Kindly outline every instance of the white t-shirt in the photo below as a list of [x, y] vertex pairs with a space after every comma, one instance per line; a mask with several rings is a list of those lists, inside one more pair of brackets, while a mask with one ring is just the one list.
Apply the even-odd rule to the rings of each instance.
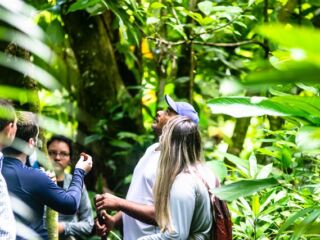
[[[155, 150], [159, 145], [159, 143], [155, 143], [148, 148], [143, 156], [139, 161], [134, 170], [132, 179], [127, 195], [126, 199], [130, 201], [142, 204], [150, 205], [154, 205], [153, 194], [153, 188], [155, 180], [156, 174], [157, 169], [160, 156], [160, 151]], [[123, 222], [124, 240], [136, 240], [143, 236], [159, 233], [159, 228], [152, 225], [146, 224], [127, 215], [123, 214], [122, 218]]]

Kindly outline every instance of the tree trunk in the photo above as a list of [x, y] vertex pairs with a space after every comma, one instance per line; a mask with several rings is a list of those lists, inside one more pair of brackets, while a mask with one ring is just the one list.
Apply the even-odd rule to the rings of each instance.
[[[181, 56], [178, 60], [178, 65], [177, 78], [186, 78], [187, 81], [176, 82], [175, 93], [179, 98], [183, 98], [188, 99], [189, 102], [192, 103], [193, 99], [195, 68], [195, 59], [194, 46], [191, 44], [187, 44], [183, 46], [182, 45]], [[195, 11], [197, 4], [197, 0], [191, 0], [188, 7], [190, 11]], [[195, 24], [195, 21], [191, 17], [187, 17], [186, 20], [187, 25], [191, 23], [191, 24]], [[186, 34], [190, 40], [193, 32], [192, 29], [188, 29]]]
[[[121, 76], [131, 77], [132, 79], [126, 79], [126, 84], [136, 85], [136, 81], [128, 68], [125, 68], [124, 63], [120, 64], [122, 74], [120, 74], [118, 63], [114, 48], [111, 41], [114, 37], [110, 27], [112, 19], [111, 13], [107, 12], [98, 16], [90, 16], [84, 10], [66, 14], [67, 5], [64, 5], [62, 16], [64, 23], [65, 29], [68, 34], [71, 46], [74, 52], [80, 74], [80, 78], [76, 87], [78, 92], [77, 100], [80, 111], [78, 115], [79, 124], [77, 140], [89, 153], [93, 155], [95, 166], [92, 173], [86, 178], [88, 189], [94, 189], [95, 183], [98, 177], [98, 172], [106, 176], [113, 176], [113, 169], [105, 163], [112, 161], [116, 165], [116, 169], [121, 169], [117, 174], [122, 175], [113, 180], [108, 179], [109, 184], [114, 186], [118, 183], [118, 179], [124, 178], [132, 169], [123, 169], [125, 165], [125, 161], [130, 161], [129, 156], [119, 157], [114, 161], [112, 155], [116, 151], [108, 142], [109, 140], [116, 139], [119, 130], [135, 132], [135, 133], [143, 131], [142, 117], [141, 112], [141, 103], [132, 98]], [[98, 139], [88, 143], [88, 136], [98, 136]], [[115, 115], [125, 113], [121, 119], [116, 119]]]
[[238, 118], [240, 119], [236, 119], [236, 123], [233, 135], [231, 141], [232, 139], [232, 145], [228, 147], [228, 151], [226, 152], [233, 154], [237, 156], [239, 155], [243, 147], [243, 145], [247, 131], [248, 128], [250, 123], [250, 118]]

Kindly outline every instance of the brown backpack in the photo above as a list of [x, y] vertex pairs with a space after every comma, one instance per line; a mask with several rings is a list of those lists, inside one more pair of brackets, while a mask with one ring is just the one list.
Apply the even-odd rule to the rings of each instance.
[[218, 198], [212, 195], [209, 190], [209, 194], [211, 198], [211, 203], [214, 216], [214, 221], [213, 223], [211, 235], [212, 235], [212, 239], [217, 240], [232, 240], [232, 225], [231, 216], [227, 206], [226, 202], [221, 200]]
[[[207, 183], [197, 171], [196, 172], [196, 173], [200, 178], [205, 185], [208, 190], [209, 195], [211, 202], [211, 208], [214, 220], [212, 225], [211, 232], [211, 239], [214, 240], [232, 240], [232, 225], [231, 216], [229, 210], [225, 201], [221, 200], [212, 193], [208, 184]], [[216, 179], [216, 182], [215, 187], [219, 187], [220, 185], [218, 179]]]

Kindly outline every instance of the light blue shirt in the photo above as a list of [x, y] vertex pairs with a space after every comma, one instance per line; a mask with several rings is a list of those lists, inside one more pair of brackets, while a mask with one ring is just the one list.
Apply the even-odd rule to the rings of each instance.
[[[64, 239], [69, 236], [73, 236], [77, 239], [86, 239], [90, 235], [94, 225], [93, 214], [91, 205], [87, 190], [83, 184], [81, 199], [79, 208], [76, 214], [70, 215], [63, 214], [59, 214], [59, 222], [64, 224], [65, 229], [64, 234], [60, 235], [59, 240]], [[63, 185], [63, 187], [66, 191], [68, 189], [71, 183], [72, 179], [72, 174], [65, 174]]]
[[[174, 239], [181, 240], [191, 239], [203, 240], [210, 239], [210, 235], [213, 218], [212, 214], [210, 198], [207, 189], [201, 179], [195, 174], [183, 172], [178, 174], [172, 186], [170, 193], [170, 208], [172, 220], [173, 230], [172, 232], [166, 231], [160, 233], [139, 238], [139, 240], [170, 240]], [[203, 176], [211, 186], [209, 187], [213, 187], [216, 181], [214, 176], [209, 170], [200, 165], [197, 167], [202, 177]]]

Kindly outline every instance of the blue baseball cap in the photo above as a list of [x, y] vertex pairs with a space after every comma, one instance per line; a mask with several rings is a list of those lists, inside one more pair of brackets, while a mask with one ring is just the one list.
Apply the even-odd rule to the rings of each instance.
[[198, 124], [199, 120], [198, 114], [192, 105], [186, 102], [175, 102], [169, 95], [165, 95], [165, 99], [169, 107], [175, 111], [178, 115], [189, 117], [194, 123]]

